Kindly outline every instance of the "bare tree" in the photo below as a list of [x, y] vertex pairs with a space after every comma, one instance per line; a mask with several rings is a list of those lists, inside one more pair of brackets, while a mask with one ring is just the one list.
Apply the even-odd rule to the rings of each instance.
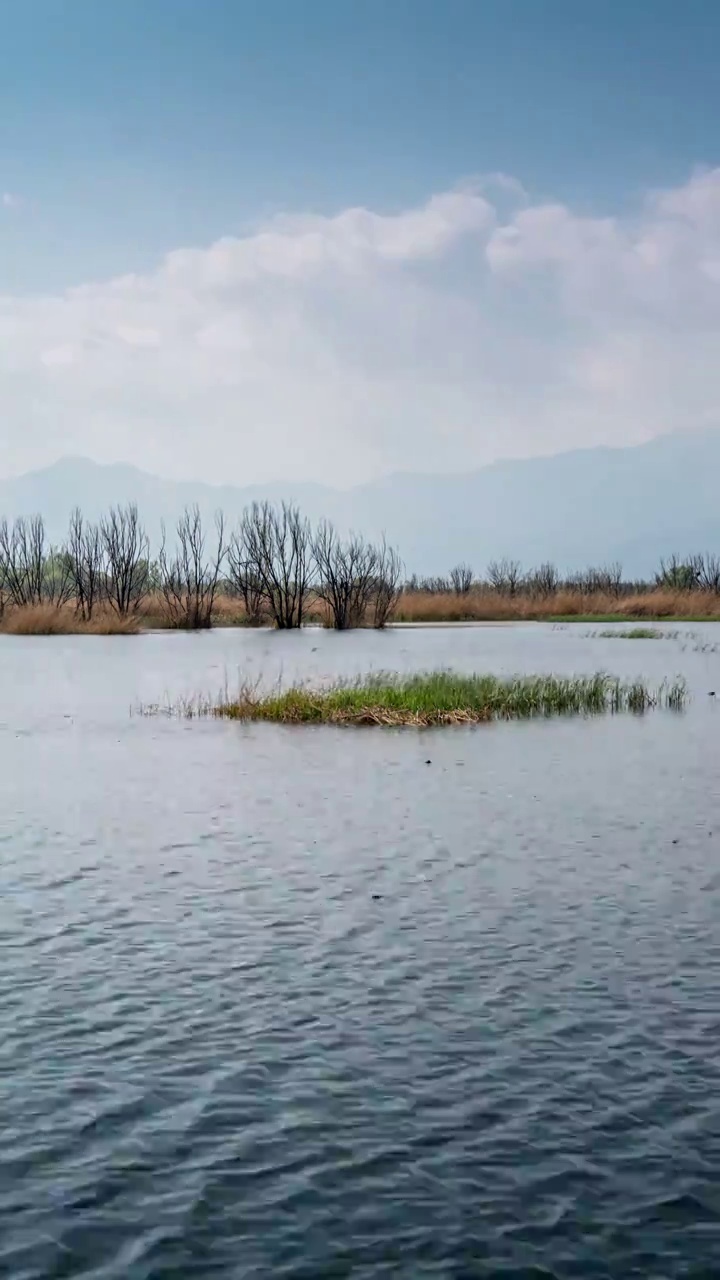
[[673, 554], [667, 560], [661, 559], [660, 568], [656, 575], [656, 586], [661, 588], [678, 591], [693, 590], [697, 585], [696, 568], [692, 560]]
[[604, 566], [592, 567], [578, 573], [567, 576], [567, 586], [588, 595], [600, 594], [618, 596], [622, 593], [623, 586], [622, 573], [622, 566], [618, 561]]
[[544, 597], [552, 596], [557, 592], [559, 581], [557, 569], [551, 562], [545, 562], [536, 569], [529, 572], [525, 580], [528, 591], [533, 595]]
[[449, 579], [441, 576], [427, 577], [420, 578], [415, 572], [404, 584], [404, 590], [408, 592], [420, 593], [433, 595], [438, 594], [445, 594], [451, 590], [451, 583]]
[[5, 518], [0, 524], [0, 572], [9, 601], [16, 607], [39, 603], [42, 599], [42, 586], [45, 573], [44, 532], [40, 516], [29, 522], [21, 517], [10, 526]]
[[184, 511], [176, 526], [177, 542], [175, 553], [168, 557], [165, 527], [162, 528], [162, 543], [158, 559], [159, 587], [171, 626], [188, 630], [208, 629], [212, 622], [212, 612], [226, 551], [223, 515], [216, 512], [215, 523], [216, 535], [211, 553], [206, 552], [206, 538], [199, 509], [196, 505]]
[[463, 562], [455, 566], [450, 573], [450, 581], [455, 594], [460, 595], [465, 595], [469, 593], [471, 589], [473, 580], [473, 572], [472, 567], [468, 564]]
[[378, 552], [378, 566], [373, 593], [373, 624], [376, 629], [383, 629], [391, 618], [397, 605], [401, 590], [403, 566], [398, 553], [383, 541]]
[[521, 566], [518, 561], [505, 558], [499, 561], [491, 561], [487, 569], [487, 578], [493, 588], [500, 594], [504, 594], [515, 597], [521, 578]]
[[720, 557], [709, 553], [702, 553], [692, 557], [691, 561], [696, 585], [702, 590], [715, 593], [720, 592]]
[[313, 540], [312, 552], [317, 572], [315, 588], [319, 596], [330, 608], [335, 630], [344, 630], [361, 625], [371, 600], [382, 568], [380, 551], [358, 536], [352, 535], [343, 542], [330, 522], [322, 521]]
[[38, 605], [44, 603], [62, 605], [72, 596], [72, 581], [66, 554], [47, 545], [43, 518], [38, 515], [30, 518], [20, 517], [10, 526], [5, 518], [0, 523], [0, 578], [6, 598], [15, 606]]
[[242, 526], [232, 534], [229, 541], [227, 553], [228, 578], [231, 589], [243, 600], [248, 623], [256, 626], [262, 622], [266, 606], [265, 588], [258, 570], [251, 560], [244, 536], [244, 530]]
[[124, 507], [116, 506], [100, 521], [100, 535], [102, 548], [106, 563], [106, 583], [107, 597], [112, 607], [119, 616], [126, 616], [137, 611], [148, 593], [150, 584], [149, 543], [145, 530], [139, 519], [137, 505], [131, 503]]
[[293, 505], [283, 503], [278, 509], [265, 502], [261, 504], [256, 503], [244, 513], [241, 523], [241, 536], [246, 555], [247, 564], [262, 586], [273, 621], [278, 629], [292, 629], [302, 626], [305, 602], [311, 579], [311, 532], [309, 523]]
[[655, 585], [662, 588], [679, 591], [699, 589], [710, 592], [720, 592], [720, 558], [710, 553], [703, 553], [682, 558], [675, 554], [661, 561], [660, 568], [655, 578]]
[[101, 600], [105, 581], [102, 540], [100, 529], [96, 524], [86, 523], [79, 508], [75, 508], [71, 516], [67, 548], [69, 567], [77, 609], [84, 620], [91, 621], [94, 607]]
[[603, 572], [607, 586], [608, 593], [619, 597], [622, 593], [623, 589], [623, 569], [621, 561], [615, 561], [605, 566]]

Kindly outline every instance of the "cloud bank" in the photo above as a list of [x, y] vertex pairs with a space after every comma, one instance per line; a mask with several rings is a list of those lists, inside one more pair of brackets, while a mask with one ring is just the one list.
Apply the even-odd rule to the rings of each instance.
[[434, 471], [472, 468], [494, 460], [599, 444], [634, 444], [659, 433], [720, 424], [720, 169], [698, 172], [680, 187], [649, 193], [631, 213], [593, 217], [557, 203], [532, 203], [512, 178], [435, 195], [420, 206], [394, 215], [350, 208], [334, 216], [283, 215], [243, 237], [226, 237], [207, 247], [172, 249], [152, 273], [81, 284], [61, 295], [0, 297], [0, 384], [3, 394], [2, 471], [18, 471], [49, 462], [63, 453], [83, 453], [102, 461], [126, 460], [170, 476], [245, 483], [292, 477], [347, 484], [397, 469]]

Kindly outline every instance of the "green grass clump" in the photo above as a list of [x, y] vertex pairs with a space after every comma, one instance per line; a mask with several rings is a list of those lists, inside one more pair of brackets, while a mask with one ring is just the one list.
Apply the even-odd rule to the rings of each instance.
[[449, 671], [401, 676], [382, 674], [320, 688], [297, 686], [272, 693], [262, 693], [257, 686], [243, 688], [235, 698], [190, 700], [174, 706], [145, 708], [146, 713], [166, 712], [187, 716], [212, 716], [245, 721], [262, 721], [287, 724], [409, 725], [420, 726], [478, 723], [501, 719], [527, 719], [536, 717], [644, 711], [659, 706], [681, 709], [687, 696], [684, 682], [665, 683], [653, 690], [642, 681], [624, 682], [602, 673], [587, 677], [460, 675]]
[[590, 634], [596, 637], [606, 639], [643, 640], [669, 638], [675, 638], [677, 633], [666, 633], [655, 628], [643, 627], [635, 627], [633, 628], [623, 629], [605, 630]]

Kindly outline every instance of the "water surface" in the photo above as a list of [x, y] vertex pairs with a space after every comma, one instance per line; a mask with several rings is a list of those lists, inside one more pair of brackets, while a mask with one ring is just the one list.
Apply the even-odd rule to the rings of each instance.
[[[720, 1255], [720, 800], [717, 770], [720, 676], [719, 630], [691, 626], [675, 641], [604, 641], [580, 627], [409, 628], [377, 635], [214, 633], [204, 636], [0, 638], [0, 1274], [16, 1277], [386, 1277], [711, 1277]], [[611, 672], [654, 679], [685, 673], [694, 696], [687, 714], [508, 724], [438, 731], [311, 729], [151, 720], [128, 714], [136, 703], [214, 690], [251, 671], [268, 680], [438, 667], [505, 672]]]

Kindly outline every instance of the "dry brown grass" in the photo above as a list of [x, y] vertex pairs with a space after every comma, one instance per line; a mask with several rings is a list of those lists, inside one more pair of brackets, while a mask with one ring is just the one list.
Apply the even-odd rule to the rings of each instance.
[[[108, 604], [96, 606], [91, 622], [84, 621], [72, 602], [61, 606], [46, 604], [17, 607], [7, 606], [0, 618], [0, 633], [19, 635], [128, 635], [150, 630], [171, 629], [173, 625], [160, 595], [152, 594], [145, 599], [137, 613], [122, 620]], [[244, 627], [250, 624], [242, 601], [229, 596], [217, 596], [211, 621], [214, 627]], [[305, 620], [309, 623], [324, 625], [326, 608], [321, 601], [310, 599]], [[269, 618], [264, 618], [261, 624], [271, 625]]]
[[510, 597], [488, 589], [476, 588], [467, 594], [407, 592], [402, 595], [395, 617], [396, 622], [475, 622], [541, 620], [560, 618], [633, 618], [720, 619], [720, 597], [716, 593], [699, 591], [679, 592], [659, 589], [640, 594], [621, 597], [572, 591], [560, 591], [551, 596], [540, 598], [522, 593]]
[[83, 619], [72, 605], [60, 606], [49, 604], [40, 604], [7, 609], [0, 620], [0, 631], [13, 635], [70, 635], [75, 634], [98, 635], [125, 635], [136, 634], [141, 628], [140, 622], [136, 617], [122, 619], [109, 609], [97, 611], [90, 622]]
[[[401, 595], [394, 621], [415, 623], [500, 622], [565, 619], [610, 620], [637, 619], [720, 620], [720, 595], [702, 591], [675, 592], [661, 589], [624, 597], [559, 590], [554, 596], [539, 598], [522, 593], [509, 597], [488, 589], [475, 588], [469, 594], [408, 592]], [[0, 632], [17, 635], [129, 635], [152, 629], [167, 629], [171, 625], [160, 596], [150, 596], [135, 616], [123, 620], [107, 605], [96, 608], [91, 622], [84, 622], [72, 603], [59, 607], [48, 604], [14, 608], [8, 606], [0, 619]], [[249, 625], [242, 601], [228, 596], [217, 596], [213, 613], [213, 627], [237, 627]], [[321, 601], [310, 595], [304, 620], [309, 624], [331, 625], [328, 607]]]
[[[272, 620], [269, 614], [264, 615], [254, 623], [249, 620], [245, 607], [241, 599], [227, 595], [218, 594], [215, 599], [212, 614], [212, 627], [223, 627], [272, 626]], [[172, 625], [161, 595], [150, 595], [144, 602], [138, 616], [142, 629], [170, 629]], [[307, 625], [329, 625], [329, 610], [326, 604], [309, 592], [304, 612], [304, 620]]]

